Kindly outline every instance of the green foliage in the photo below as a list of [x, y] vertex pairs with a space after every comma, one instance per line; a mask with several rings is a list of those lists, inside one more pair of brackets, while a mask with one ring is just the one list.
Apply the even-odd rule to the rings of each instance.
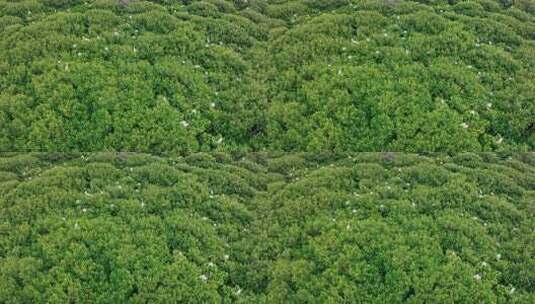
[[535, 300], [534, 277], [535, 155], [531, 153], [506, 155], [492, 154], [423, 155], [390, 153], [328, 154], [213, 153], [159, 156], [122, 152], [118, 153], [103, 152], [86, 154], [39, 153], [3, 154], [0, 159], [0, 303], [46, 302], [107, 303], [231, 303], [384, 303], [426, 302], [439, 303], [529, 303]]
[[[10, 2], [1, 3], [2, 25], [0, 47], [5, 50], [0, 57], [0, 88], [2, 92], [0, 99], [0, 150], [93, 151], [107, 150], [178, 151], [183, 152], [215, 149], [219, 146], [237, 147], [244, 146], [245, 131], [258, 124], [260, 114], [249, 105], [258, 103], [250, 62], [244, 61], [242, 44], [252, 45], [257, 38], [265, 37], [263, 30], [247, 19], [234, 15], [235, 11], [221, 3], [193, 3], [189, 6], [159, 4], [135, 1], [123, 7], [109, 1], [87, 2], [44, 1], [25, 3], [24, 8]], [[207, 17], [200, 11], [201, 7], [211, 7], [214, 13]], [[180, 18], [182, 12], [190, 11], [191, 21]]]
[[535, 147], [533, 68], [535, 64], [533, 37], [535, 30], [534, 7], [530, 1], [378, 1], [320, 0], [236, 1], [214, 0], [192, 1], [132, 1], [124, 5], [115, 1], [41, 0], [10, 1], [1, 0], [0, 9], [0, 151], [71, 151], [132, 150], [150, 152], [180, 152], [224, 150], [341, 151], [374, 151], [381, 150], [457, 152], [461, 151], [530, 150]]
[[[287, 31], [277, 34], [269, 46], [269, 53], [272, 59], [266, 62], [266, 77], [272, 102], [268, 110], [267, 146], [287, 151], [300, 150], [370, 151], [385, 150], [408, 151], [466, 151], [514, 149], [531, 149], [533, 117], [523, 121], [524, 115], [534, 116], [531, 106], [533, 98], [528, 103], [517, 97], [531, 91], [531, 84], [524, 83], [523, 76], [532, 65], [529, 55], [520, 50], [529, 39], [519, 25], [533, 27], [533, 16], [526, 16], [522, 21], [508, 16], [509, 12], [495, 7], [491, 13], [485, 9], [490, 3], [462, 2], [452, 5], [430, 1], [423, 5], [407, 2], [389, 1], [386, 5], [364, 1], [335, 9], [328, 14], [312, 15], [291, 26]], [[514, 112], [520, 120], [507, 115]], [[516, 138], [515, 144], [506, 139]], [[504, 104], [511, 105], [506, 111]]]

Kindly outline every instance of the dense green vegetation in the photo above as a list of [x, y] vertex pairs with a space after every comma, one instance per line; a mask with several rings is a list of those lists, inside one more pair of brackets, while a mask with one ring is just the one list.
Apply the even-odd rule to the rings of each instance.
[[535, 111], [535, 2], [531, 0], [157, 0], [0, 0], [0, 303], [520, 303], [535, 303], [535, 153]]
[[530, 150], [535, 149], [535, 3], [530, 0], [448, 0], [399, 1], [395, 0], [271, 0], [135, 1], [122, 5], [116, 0], [0, 0], [0, 151], [75, 151], [130, 150], [156, 152], [166, 151], [259, 150], [303, 151], [451, 151]]
[[7, 303], [325, 303], [534, 303], [535, 296], [535, 154], [459, 154], [455, 156], [376, 153], [347, 155], [327, 154], [192, 154], [186, 157], [120, 153], [69, 154], [52, 153], [37, 154], [3, 154], [0, 158], [0, 303]]

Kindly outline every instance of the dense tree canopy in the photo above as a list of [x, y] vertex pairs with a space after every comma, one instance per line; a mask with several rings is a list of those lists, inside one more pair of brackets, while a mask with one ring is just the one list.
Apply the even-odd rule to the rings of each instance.
[[535, 5], [531, 0], [508, 1], [476, 0], [472, 1], [322, 0], [276, 1], [256, 0], [150, 1], [83, 0], [0, 0], [0, 151], [73, 151], [130, 150], [151, 152], [174, 151], [180, 152], [221, 150], [340, 151], [449, 151], [532, 150], [535, 146]]
[[167, 0], [0, 0], [0, 303], [531, 303], [535, 303], [535, 153], [535, 120], [535, 2], [529, 0]]
[[81, 154], [5, 154], [0, 157], [0, 303], [7, 303], [417, 303], [533, 303], [535, 299], [535, 154], [459, 154], [455, 156], [378, 153], [347, 155], [325, 154], [192, 154], [186, 157], [122, 153]]

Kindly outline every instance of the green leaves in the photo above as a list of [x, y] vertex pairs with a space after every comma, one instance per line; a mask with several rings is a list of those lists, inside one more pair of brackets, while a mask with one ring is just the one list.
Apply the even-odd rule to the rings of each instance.
[[532, 299], [533, 207], [534, 163], [532, 154], [467, 154], [426, 156], [397, 153], [319, 154], [224, 154], [218, 153], [192, 154], [185, 158], [170, 155], [165, 157], [122, 152], [79, 154], [3, 154], [0, 160], [0, 301], [5, 303], [61, 301], [86, 302], [263, 302], [268, 303], [299, 302], [446, 302], [453, 298], [462, 303], [497, 302], [519, 302]]
[[[422, 1], [276, 0], [128, 1], [24, 0], [0, 2], [0, 150], [14, 152], [0, 155], [0, 303], [406, 303], [534, 303], [534, 155], [508, 154], [503, 151], [527, 151], [535, 149], [535, 44], [535, 8], [529, 0]], [[438, 152], [447, 154], [347, 153], [364, 151]], [[501, 154], [457, 154], [463, 151], [497, 151]], [[51, 152], [17, 154], [16, 150]], [[155, 154], [97, 151], [135, 151]]]
[[5, 51], [0, 58], [0, 85], [2, 97], [0, 150], [80, 151], [119, 150], [124, 149], [149, 152], [226, 150], [357, 151], [395, 150], [412, 151], [466, 151], [528, 149], [533, 146], [531, 82], [533, 69], [532, 46], [529, 41], [535, 25], [528, 5], [522, 1], [507, 10], [491, 2], [424, 1], [420, 4], [410, 2], [280, 1], [275, 3], [208, 1], [198, 1], [175, 4], [134, 1], [123, 6], [109, 1], [84, 3], [76, 1], [23, 2], [0, 4], [1, 17], [0, 46]]

